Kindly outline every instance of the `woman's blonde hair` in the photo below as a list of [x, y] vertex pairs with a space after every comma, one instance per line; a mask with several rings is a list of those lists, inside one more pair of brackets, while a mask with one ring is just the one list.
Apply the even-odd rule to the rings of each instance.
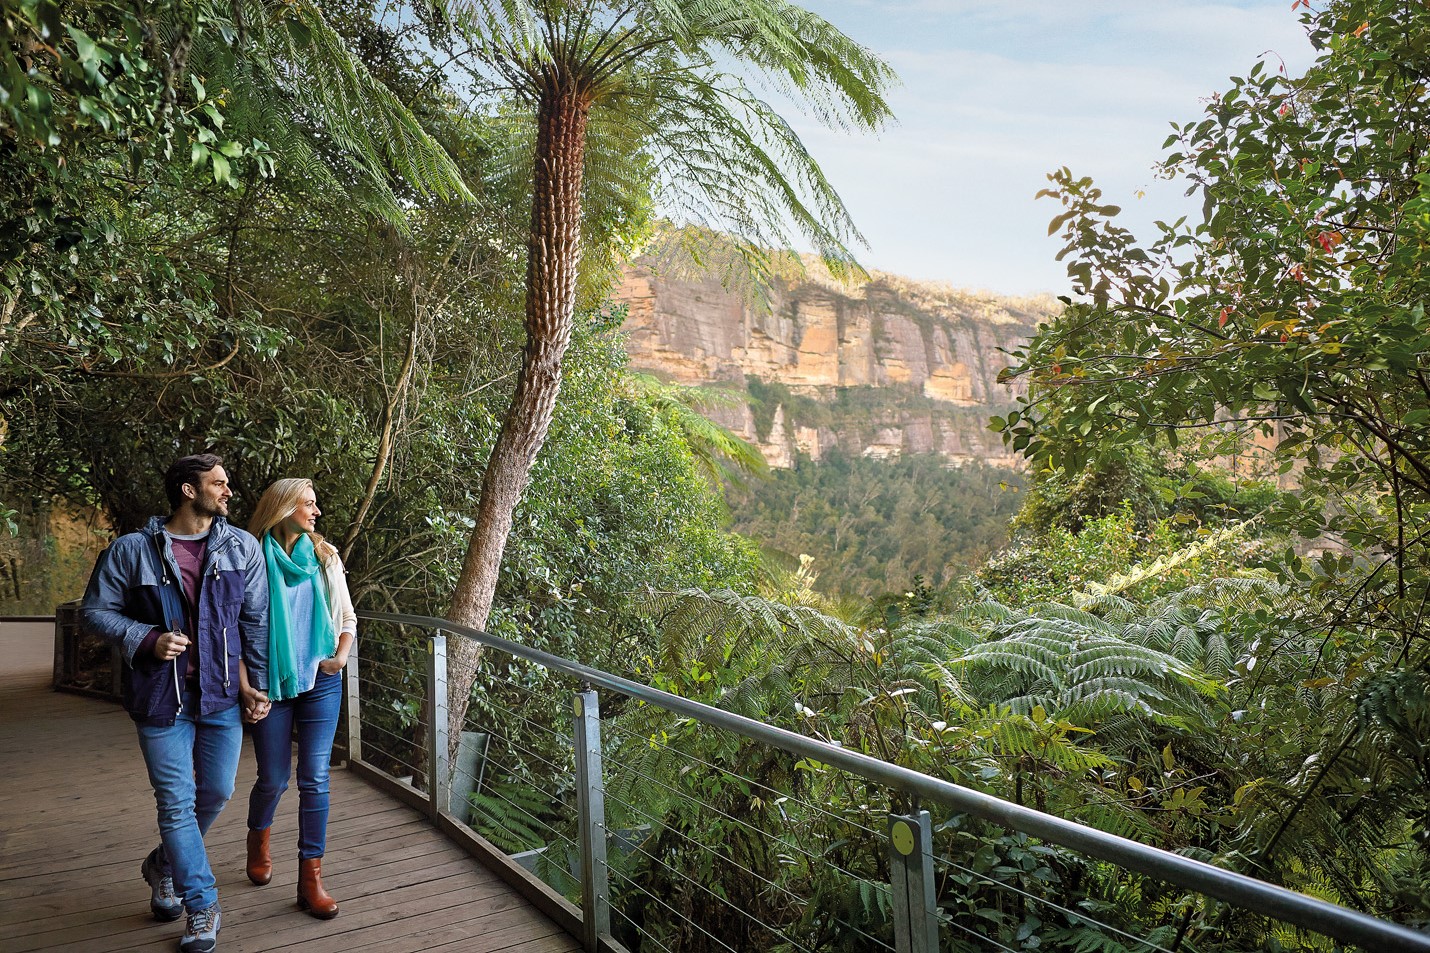
[[[305, 478], [284, 478], [276, 481], [264, 491], [249, 522], [248, 531], [261, 542], [265, 534], [295, 512], [305, 491], [313, 488], [313, 480]], [[318, 559], [325, 563], [338, 551], [317, 532], [311, 532], [311, 536]]]

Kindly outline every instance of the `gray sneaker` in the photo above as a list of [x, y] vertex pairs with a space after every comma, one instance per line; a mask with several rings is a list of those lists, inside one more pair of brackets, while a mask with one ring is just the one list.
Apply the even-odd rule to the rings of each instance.
[[216, 948], [216, 940], [220, 924], [220, 907], [217, 902], [211, 906], [197, 912], [189, 913], [185, 932], [179, 943], [179, 953], [212, 953]]
[[175, 892], [171, 875], [160, 863], [158, 856], [159, 848], [155, 848], [144, 860], [141, 865], [141, 874], [151, 889], [150, 906], [153, 917], [157, 920], [164, 922], [174, 921], [182, 915], [182, 905]]

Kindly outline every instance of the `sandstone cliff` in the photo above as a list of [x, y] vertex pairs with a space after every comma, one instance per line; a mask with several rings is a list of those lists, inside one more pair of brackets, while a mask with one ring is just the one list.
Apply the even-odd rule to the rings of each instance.
[[799, 451], [817, 459], [835, 447], [850, 455], [885, 457], [906, 453], [938, 452], [954, 466], [974, 459], [1002, 465], [1017, 465], [999, 437], [986, 429], [987, 417], [1010, 406], [1016, 394], [996, 378], [1009, 361], [1003, 351], [1021, 345], [1059, 305], [1051, 298], [1005, 299], [879, 274], [860, 288], [843, 287], [813, 270], [802, 280], [777, 282], [766, 304], [756, 305], [711, 277], [692, 279], [661, 276], [645, 265], [628, 269], [618, 296], [630, 307], [626, 325], [632, 366], [684, 384], [722, 384], [745, 390], [753, 399], [748, 407], [715, 415], [720, 422], [758, 444], [772, 466], [789, 467]]

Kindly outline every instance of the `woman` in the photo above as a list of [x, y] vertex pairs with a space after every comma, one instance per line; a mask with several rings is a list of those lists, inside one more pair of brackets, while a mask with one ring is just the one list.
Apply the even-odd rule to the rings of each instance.
[[248, 527], [264, 549], [269, 587], [269, 711], [252, 728], [259, 775], [250, 795], [247, 849], [247, 874], [254, 885], [267, 885], [273, 873], [268, 837], [280, 796], [287, 789], [291, 766], [291, 737], [298, 728], [299, 858], [298, 906], [323, 920], [338, 915], [338, 903], [324, 889], [320, 877], [329, 807], [329, 766], [342, 695], [342, 671], [355, 640], [356, 620], [341, 561], [335, 548], [314, 531], [319, 511], [311, 479], [279, 479], [263, 493]]

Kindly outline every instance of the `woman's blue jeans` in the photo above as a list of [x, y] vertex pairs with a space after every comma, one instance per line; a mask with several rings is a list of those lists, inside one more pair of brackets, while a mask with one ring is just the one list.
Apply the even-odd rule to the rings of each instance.
[[319, 671], [313, 688], [292, 699], [274, 702], [267, 717], [251, 726], [259, 777], [250, 793], [248, 823], [249, 830], [264, 830], [271, 826], [281, 796], [288, 788], [292, 762], [291, 740], [296, 726], [298, 746], [299, 826], [299, 859], [309, 859], [324, 856], [327, 820], [329, 811], [329, 780], [331, 755], [341, 703], [343, 679], [340, 673], [328, 675]]
[[240, 711], [238, 704], [210, 715], [199, 714], [197, 696], [184, 692], [173, 726], [138, 725], [138, 736], [157, 803], [162, 849], [157, 859], [173, 878], [176, 892], [190, 914], [209, 908], [217, 902], [216, 884], [202, 839], [233, 793], [242, 739]]

